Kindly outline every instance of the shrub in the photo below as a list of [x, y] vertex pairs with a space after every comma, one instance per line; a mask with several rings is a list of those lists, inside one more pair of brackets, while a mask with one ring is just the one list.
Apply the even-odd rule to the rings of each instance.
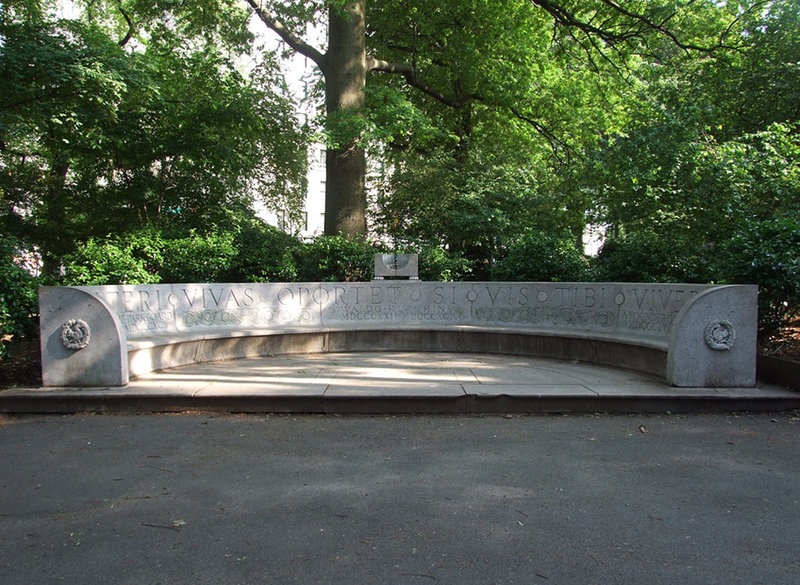
[[470, 264], [468, 260], [460, 256], [455, 255], [440, 247], [422, 247], [419, 252], [419, 276], [421, 280], [434, 281], [454, 281], [463, 280], [469, 270]]
[[342, 236], [320, 236], [313, 241], [300, 247], [295, 250], [295, 263], [297, 267], [297, 280], [303, 282], [332, 281], [368, 281], [372, 279], [374, 274], [374, 255], [382, 251], [381, 245], [362, 240], [350, 240]]
[[759, 288], [759, 321], [762, 338], [768, 338], [777, 334], [781, 328], [788, 326], [791, 319], [800, 312], [800, 212], [795, 211], [782, 217], [751, 223], [729, 241], [720, 271], [728, 282], [757, 284]]
[[142, 284], [164, 282], [226, 282], [292, 281], [296, 273], [294, 252], [301, 244], [298, 240], [257, 220], [204, 232], [179, 226], [170, 226], [164, 229], [150, 227], [125, 235], [91, 239], [80, 244], [75, 252], [66, 257], [64, 283], [72, 285], [126, 284]]
[[233, 244], [236, 250], [227, 279], [232, 282], [291, 282], [297, 278], [297, 270], [295, 253], [303, 245], [299, 240], [276, 228], [257, 220], [243, 225], [235, 237]]
[[102, 239], [91, 238], [77, 247], [76, 251], [64, 257], [64, 284], [71, 285], [137, 284], [159, 283], [160, 279], [158, 272], [161, 258], [160, 242], [152, 235], [141, 234], [137, 237], [109, 237]]
[[162, 245], [162, 260], [159, 272], [162, 282], [178, 283], [195, 282], [217, 282], [224, 281], [229, 273], [231, 265], [236, 255], [236, 250], [233, 243], [235, 234], [231, 232], [218, 232], [198, 233], [194, 230], [190, 230], [188, 234], [184, 236], [164, 239]]
[[6, 239], [0, 238], [0, 305], [0, 359], [8, 357], [10, 353], [10, 344], [33, 334], [37, 326], [36, 317], [38, 310], [38, 297], [37, 290], [38, 280], [16, 262], [21, 249], [16, 242]]
[[580, 281], [586, 278], [588, 265], [585, 257], [568, 234], [554, 235], [541, 232], [529, 232], [516, 242], [510, 245], [505, 257], [496, 262], [491, 271], [492, 279], [500, 281]]
[[640, 282], [707, 282], [712, 276], [702, 255], [691, 245], [680, 241], [672, 237], [667, 237], [651, 232], [636, 232], [620, 237], [611, 238], [603, 245], [598, 256], [593, 262], [592, 279], [599, 281]]

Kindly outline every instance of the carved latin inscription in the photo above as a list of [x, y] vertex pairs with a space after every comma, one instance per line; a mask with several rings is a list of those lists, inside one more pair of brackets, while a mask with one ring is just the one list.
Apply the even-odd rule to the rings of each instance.
[[626, 332], [638, 337], [661, 337], [668, 335], [677, 314], [704, 287], [696, 285], [652, 285], [613, 283], [443, 283], [400, 281], [380, 281], [371, 283], [191, 284], [120, 286], [96, 287], [115, 310], [130, 339], [192, 331], [263, 330], [322, 327], [362, 327], [374, 324], [417, 324], [498, 327], [521, 329]]

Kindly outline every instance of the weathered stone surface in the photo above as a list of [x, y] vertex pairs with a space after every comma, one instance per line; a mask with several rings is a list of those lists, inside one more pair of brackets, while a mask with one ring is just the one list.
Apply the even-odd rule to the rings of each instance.
[[757, 335], [758, 318], [757, 311], [757, 286], [722, 286], [709, 289], [701, 293], [676, 316], [676, 325], [671, 329], [667, 367], [667, 379], [672, 385], [682, 387], [741, 387], [754, 386], [756, 377]]
[[42, 287], [39, 292], [40, 304], [40, 325], [43, 386], [120, 386], [128, 383], [128, 361], [124, 328], [120, 327], [113, 311], [102, 298], [74, 288], [64, 287]]
[[704, 285], [588, 283], [446, 283], [398, 281], [379, 281], [368, 283], [214, 284], [132, 285], [81, 287], [89, 294], [101, 296], [114, 309], [130, 340], [180, 333], [224, 333], [236, 331], [370, 327], [446, 327], [454, 325], [558, 332], [567, 331], [601, 335], [614, 334], [666, 344], [673, 321], [683, 306], [709, 287]]
[[128, 347], [132, 375], [193, 362], [279, 353], [367, 349], [449, 351], [478, 351], [540, 355], [617, 365], [663, 376], [673, 385], [740, 386], [754, 384], [756, 286], [715, 287], [706, 285], [603, 283], [444, 283], [409, 281], [374, 281], [370, 283], [169, 284], [80, 287], [83, 294], [101, 299], [119, 323], [121, 344]]

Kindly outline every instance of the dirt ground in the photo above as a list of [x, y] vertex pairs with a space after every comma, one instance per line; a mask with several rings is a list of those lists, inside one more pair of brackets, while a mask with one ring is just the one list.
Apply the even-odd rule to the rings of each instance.
[[20, 343], [11, 345], [11, 356], [5, 359], [0, 359], [0, 388], [6, 388], [16, 386], [36, 386], [41, 385], [41, 369], [40, 362], [39, 339], [28, 339]]
[[779, 335], [761, 348], [761, 353], [772, 356], [800, 362], [800, 323], [797, 326], [785, 329], [780, 336]]

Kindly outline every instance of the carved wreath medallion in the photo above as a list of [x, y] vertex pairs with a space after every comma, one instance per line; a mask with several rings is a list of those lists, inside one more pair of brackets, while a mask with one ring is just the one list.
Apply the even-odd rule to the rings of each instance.
[[712, 349], [721, 351], [730, 350], [735, 340], [735, 330], [732, 324], [726, 320], [718, 320], [709, 323], [705, 329], [704, 335], [706, 344]]
[[62, 326], [61, 335], [62, 342], [66, 348], [73, 350], [79, 350], [87, 347], [90, 341], [91, 333], [90, 329], [87, 323], [80, 319], [73, 319], [68, 321]]

